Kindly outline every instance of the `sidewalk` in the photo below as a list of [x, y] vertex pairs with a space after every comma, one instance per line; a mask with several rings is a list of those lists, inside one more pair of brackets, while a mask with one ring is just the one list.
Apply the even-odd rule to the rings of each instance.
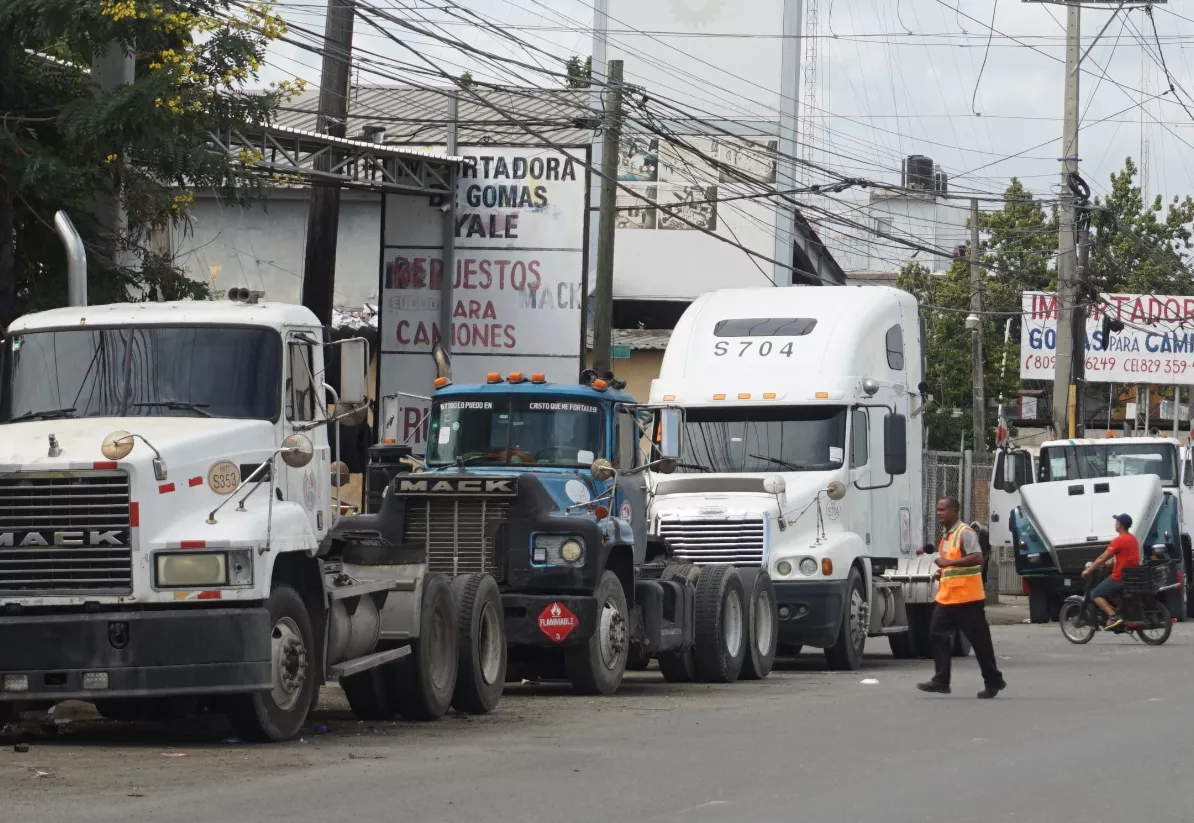
[[988, 604], [986, 609], [989, 625], [1017, 625], [1026, 622], [1028, 618], [1028, 597], [1020, 595], [1001, 595], [999, 604]]

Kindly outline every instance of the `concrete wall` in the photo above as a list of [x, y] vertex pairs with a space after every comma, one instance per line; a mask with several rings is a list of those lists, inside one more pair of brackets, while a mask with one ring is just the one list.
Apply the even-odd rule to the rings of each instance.
[[[218, 297], [234, 286], [264, 290], [269, 300], [300, 303], [308, 209], [308, 192], [304, 189], [278, 189], [270, 193], [268, 205], [243, 208], [225, 205], [210, 193], [196, 191], [189, 232], [173, 241], [179, 262], [191, 278], [207, 282]], [[381, 195], [345, 189], [342, 194], [336, 275], [335, 305], [342, 307], [357, 307], [377, 301], [380, 263]]]

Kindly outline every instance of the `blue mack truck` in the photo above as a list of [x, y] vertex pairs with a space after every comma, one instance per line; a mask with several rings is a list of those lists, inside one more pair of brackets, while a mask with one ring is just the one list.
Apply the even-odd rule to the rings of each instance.
[[440, 372], [428, 418], [428, 444], [423, 471], [404, 471], [396, 460], [384, 469], [385, 484], [374, 517], [409, 563], [425, 558], [427, 570], [455, 577], [479, 573], [492, 577], [500, 594], [500, 609], [474, 624], [489, 632], [489, 639], [461, 639], [460, 674], [490, 690], [519, 679], [567, 679], [578, 693], [606, 695], [617, 691], [627, 669], [646, 669], [653, 657], [667, 680], [724, 682], [767, 677], [773, 665], [779, 631], [774, 589], [765, 569], [730, 565], [698, 566], [675, 560], [666, 541], [648, 533], [648, 505], [653, 474], [675, 471], [683, 428], [681, 409], [638, 405], [620, 382], [587, 371], [578, 385], [547, 384], [543, 375], [490, 374], [483, 385], [455, 385]]

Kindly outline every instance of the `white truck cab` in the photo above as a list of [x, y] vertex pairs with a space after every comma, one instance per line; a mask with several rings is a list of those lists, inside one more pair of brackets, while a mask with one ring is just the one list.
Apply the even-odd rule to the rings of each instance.
[[922, 426], [919, 418], [923, 374], [921, 328], [916, 300], [907, 292], [881, 287], [850, 288], [764, 288], [723, 290], [704, 294], [691, 305], [674, 330], [650, 394], [650, 404], [681, 407], [685, 420], [684, 452], [675, 474], [652, 477], [652, 529], [668, 541], [678, 558], [701, 564], [764, 564], [775, 581], [782, 653], [808, 646], [823, 648], [832, 668], [858, 668], [867, 635], [902, 635], [907, 624], [904, 589], [886, 578], [922, 544]]

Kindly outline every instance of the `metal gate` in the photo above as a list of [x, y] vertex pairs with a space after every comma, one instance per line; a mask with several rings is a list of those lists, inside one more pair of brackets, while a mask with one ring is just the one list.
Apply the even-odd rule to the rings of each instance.
[[[989, 527], [989, 486], [992, 469], [991, 456], [986, 454], [976, 456], [973, 452], [927, 451], [924, 462], [924, 509], [925, 539], [934, 543], [941, 538], [941, 530], [936, 521], [936, 502], [942, 497], [951, 496], [960, 500], [962, 517], [965, 522], [974, 522]], [[1000, 594], [1022, 594], [1021, 581], [1014, 568], [1014, 557], [1006, 556], [1003, 547], [993, 547], [991, 560], [993, 564], [987, 571], [998, 570], [998, 585]]]

